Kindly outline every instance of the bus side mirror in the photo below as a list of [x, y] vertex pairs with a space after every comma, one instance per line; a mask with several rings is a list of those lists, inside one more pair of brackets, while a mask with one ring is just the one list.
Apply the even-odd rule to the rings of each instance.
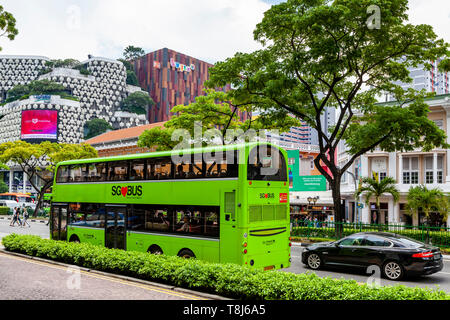
[[226, 214], [225, 216], [225, 220], [228, 221], [230, 221], [230, 214]]

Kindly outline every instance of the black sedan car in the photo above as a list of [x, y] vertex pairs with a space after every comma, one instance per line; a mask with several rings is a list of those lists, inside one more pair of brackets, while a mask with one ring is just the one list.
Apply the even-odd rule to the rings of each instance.
[[409, 238], [392, 233], [376, 232], [362, 232], [344, 238], [337, 241], [331, 242], [319, 243], [307, 246], [302, 253], [302, 262], [310, 268], [316, 270], [324, 266], [344, 267], [342, 268], [354, 267], [366, 269], [370, 266], [377, 266], [380, 268], [382, 275], [391, 280], [399, 280], [408, 275], [427, 275], [441, 271], [443, 267], [443, 260], [440, 249]]

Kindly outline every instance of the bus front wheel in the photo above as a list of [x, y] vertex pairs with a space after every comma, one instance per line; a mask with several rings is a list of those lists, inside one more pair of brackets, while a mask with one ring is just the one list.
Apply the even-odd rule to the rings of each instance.
[[179, 257], [187, 259], [196, 258], [194, 253], [191, 250], [187, 249], [182, 249], [178, 254]]
[[73, 234], [70, 238], [69, 242], [80, 243], [80, 241], [78, 237], [79, 236], [74, 235]]
[[157, 255], [162, 255], [163, 253], [162, 249], [157, 245], [153, 245], [148, 249], [148, 253], [154, 254]]

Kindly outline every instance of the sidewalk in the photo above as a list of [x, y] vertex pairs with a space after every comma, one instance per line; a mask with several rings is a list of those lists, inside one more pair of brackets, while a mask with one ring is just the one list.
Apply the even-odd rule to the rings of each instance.
[[[27, 221], [43, 223], [47, 223], [48, 222], [48, 218], [34, 218], [30, 217]], [[12, 218], [12, 216], [11, 215], [5, 216], [7, 215], [1, 215], [0, 218], [0, 220], [11, 220]]]

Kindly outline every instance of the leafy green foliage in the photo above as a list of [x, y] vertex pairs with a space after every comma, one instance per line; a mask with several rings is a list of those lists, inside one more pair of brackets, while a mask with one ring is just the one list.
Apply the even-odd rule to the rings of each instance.
[[[223, 86], [229, 82], [232, 86], [231, 95], [241, 103], [252, 101], [255, 106], [268, 112], [284, 110], [303, 120], [318, 131], [320, 152], [315, 160], [316, 166], [326, 178], [333, 191], [336, 221], [343, 221], [344, 213], [340, 205], [340, 178], [358, 157], [378, 146], [387, 151], [401, 150], [408, 151], [418, 147], [428, 150], [436, 146], [448, 147], [445, 135], [427, 116], [429, 110], [425, 100], [426, 95], [412, 90], [403, 90], [395, 81], [412, 82], [407, 68], [426, 65], [443, 57], [449, 59], [449, 44], [438, 38], [430, 25], [413, 25], [408, 23], [408, 0], [288, 0], [272, 7], [264, 15], [263, 20], [256, 26], [254, 37], [264, 48], [251, 53], [237, 53], [223, 62], [217, 63], [210, 71], [210, 79], [206, 84], [211, 88]], [[331, 132], [323, 132], [320, 115], [324, 112], [325, 107], [336, 108], [338, 115], [336, 125]], [[346, 140], [350, 155], [348, 162], [339, 167], [335, 158], [336, 150], [341, 140]], [[366, 10], [372, 5], [376, 5], [381, 9], [380, 28], [369, 28], [367, 22], [370, 16]], [[398, 101], [391, 104], [378, 104], [376, 97], [387, 93], [393, 94]], [[331, 175], [321, 167], [321, 162], [330, 169]]]
[[[220, 91], [211, 90], [206, 90], [206, 95], [196, 97], [195, 102], [188, 105], [180, 105], [173, 107], [171, 111], [173, 117], [164, 124], [164, 129], [160, 128], [155, 128], [145, 131], [141, 136], [138, 143], [139, 146], [148, 148], [157, 147], [160, 151], [173, 149], [182, 141], [178, 140], [172, 140], [172, 135], [176, 129], [184, 130], [190, 135], [192, 144], [196, 144], [233, 143], [240, 139], [247, 139], [249, 137], [244, 134], [250, 129], [258, 130], [267, 129], [275, 129], [281, 132], [287, 131], [293, 126], [300, 125], [299, 121], [294, 118], [287, 116], [287, 113], [283, 111], [269, 113], [263, 112], [255, 119], [250, 119], [245, 121], [241, 121], [238, 116], [238, 111], [251, 113], [254, 109], [251, 103], [239, 105], [235, 103], [232, 97], [228, 93]], [[213, 137], [207, 137], [206, 132], [214, 129], [216, 132]], [[196, 137], [196, 133], [201, 133], [201, 137]], [[215, 143], [214, 137], [219, 138]], [[229, 130], [234, 130], [232, 135]]]
[[135, 72], [127, 70], [127, 73], [126, 84], [135, 86], [139, 86], [139, 82]]
[[[6, 163], [11, 162], [16, 164], [21, 167], [22, 171], [26, 173], [28, 177], [28, 181], [31, 183], [35, 190], [40, 190], [37, 207], [34, 215], [36, 215], [44, 193], [53, 183], [53, 178], [55, 169], [58, 162], [69, 160], [93, 158], [98, 157], [98, 153], [92, 146], [85, 144], [76, 145], [59, 143], [54, 143], [47, 141], [37, 144], [32, 144], [19, 140], [12, 142], [7, 142], [0, 145], [0, 162]], [[35, 176], [45, 183], [41, 190], [35, 183]]]
[[86, 140], [104, 133], [108, 131], [109, 130], [113, 130], [112, 125], [105, 120], [96, 118], [86, 122], [85, 126], [85, 130], [86, 134], [84, 138]]
[[141, 48], [139, 47], [135, 47], [131, 45], [124, 49], [123, 55], [126, 60], [133, 60], [145, 55], [145, 51]]
[[123, 111], [139, 114], [147, 114], [148, 108], [154, 105], [154, 101], [149, 97], [148, 93], [144, 92], [139, 92], [139, 91], [131, 94], [125, 99], [123, 100], [120, 108]]
[[441, 231], [441, 228], [435, 227], [430, 227], [429, 230], [421, 229], [414, 229], [410, 227], [405, 227], [401, 226], [399, 230], [394, 226], [380, 225], [367, 225], [363, 224], [360, 226], [357, 224], [351, 224], [349, 225], [344, 225], [341, 237], [336, 238], [335, 233], [335, 227], [323, 226], [319, 228], [311, 226], [307, 227], [306, 226], [294, 227], [291, 233], [291, 237], [296, 237], [319, 238], [324, 240], [322, 241], [331, 241], [360, 232], [380, 232], [378, 231], [392, 232], [423, 242], [429, 241], [432, 245], [440, 247], [450, 247], [450, 232], [446, 231]]
[[56, 68], [73, 68], [79, 65], [80, 63], [81, 62], [75, 59], [72, 59], [68, 58], [70, 59], [66, 59], [62, 60], [60, 59], [52, 60], [48, 61], [45, 63], [46, 67], [53, 69]]
[[374, 178], [366, 177], [362, 177], [360, 186], [355, 195], [357, 197], [365, 193], [366, 203], [369, 207], [371, 199], [375, 198], [375, 202], [378, 210], [380, 206], [380, 197], [384, 194], [388, 194], [392, 195], [395, 203], [399, 200], [400, 195], [399, 191], [396, 186], [396, 180], [391, 177], [386, 177], [380, 181], [380, 179], [374, 175]]
[[235, 299], [272, 300], [449, 300], [450, 296], [442, 291], [427, 289], [406, 287], [401, 285], [377, 288], [372, 288], [364, 284], [359, 284], [353, 280], [339, 280], [328, 278], [321, 278], [314, 274], [296, 274], [284, 272], [255, 270], [247, 267], [231, 264], [223, 264], [211, 263], [194, 259], [184, 259], [176, 257], [113, 249], [80, 243], [79, 244], [42, 239], [36, 236], [23, 236], [12, 234], [3, 238], [2, 242], [6, 250], [92, 269], [134, 277], [220, 295]]
[[5, 193], [9, 191], [9, 188], [7, 184], [1, 179], [0, 182], [0, 193]]
[[[16, 20], [12, 14], [4, 10], [3, 6], [0, 6], [0, 28], [1, 32], [0, 36], [5, 36], [10, 40], [14, 40], [17, 35], [18, 35], [18, 31], [16, 28]], [[0, 48], [0, 52], [2, 50], [1, 46]]]
[[412, 187], [409, 190], [407, 198], [407, 204], [406, 206], [409, 211], [410, 215], [416, 214], [417, 215], [420, 209], [424, 213], [427, 218], [430, 218], [430, 213], [435, 212], [442, 216], [444, 221], [446, 221], [449, 214], [449, 200], [448, 196], [443, 193], [443, 191], [438, 188], [429, 189], [425, 186], [421, 185], [420, 186]]
[[18, 100], [23, 100], [28, 98], [32, 95], [58, 95], [64, 99], [68, 99], [78, 101], [78, 98], [74, 97], [68, 93], [68, 90], [62, 85], [58, 83], [51, 81], [47, 79], [37, 80], [33, 81], [26, 85], [18, 85], [8, 91], [7, 95], [8, 97], [5, 102], [7, 103]]

